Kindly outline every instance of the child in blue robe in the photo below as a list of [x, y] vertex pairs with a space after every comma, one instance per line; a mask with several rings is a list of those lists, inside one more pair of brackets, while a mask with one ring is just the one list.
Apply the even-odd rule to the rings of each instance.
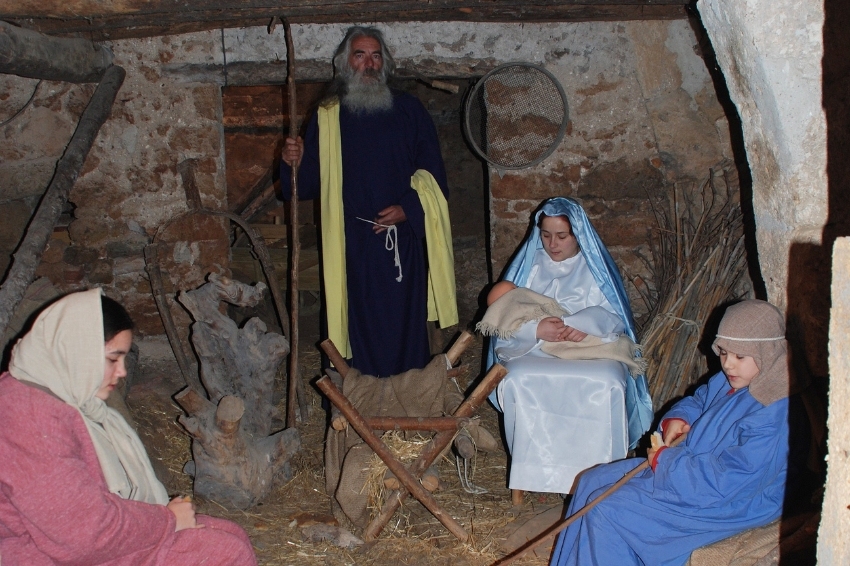
[[[784, 320], [779, 310], [765, 301], [747, 300], [727, 308], [712, 348], [720, 356], [722, 369], [692, 395], [676, 403], [663, 419], [660, 427], [665, 445], [648, 451], [650, 465], [561, 533], [550, 564], [561, 566], [574, 565], [633, 565], [671, 566], [685, 564], [693, 550], [773, 521], [782, 514], [789, 457], [789, 379]], [[572, 515], [640, 464], [642, 459], [632, 458], [593, 468], [583, 473], [566, 516]], [[677, 446], [669, 447], [672, 441], [685, 432], [688, 436]]]

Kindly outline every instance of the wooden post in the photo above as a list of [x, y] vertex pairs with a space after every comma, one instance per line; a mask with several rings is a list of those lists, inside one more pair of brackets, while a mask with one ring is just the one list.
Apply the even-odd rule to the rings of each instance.
[[115, 98], [124, 80], [125, 72], [122, 67], [112, 66], [105, 73], [82, 115], [74, 133], [57, 165], [55, 173], [27, 229], [26, 234], [14, 256], [13, 262], [0, 291], [0, 335], [4, 334], [14, 311], [32, 280], [57, 221], [68, 198], [69, 193], [83, 166], [100, 128], [110, 115]]

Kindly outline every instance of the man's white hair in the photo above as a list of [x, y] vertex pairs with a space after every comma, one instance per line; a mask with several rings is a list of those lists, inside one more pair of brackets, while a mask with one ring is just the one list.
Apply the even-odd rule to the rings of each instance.
[[[371, 112], [391, 109], [392, 105], [392, 94], [387, 85], [395, 70], [395, 62], [387, 47], [382, 32], [375, 27], [351, 26], [333, 56], [334, 77], [322, 102], [327, 103], [337, 99], [350, 110], [356, 112]], [[349, 63], [353, 41], [360, 37], [367, 37], [376, 40], [381, 48], [382, 64], [380, 71], [374, 71], [375, 81], [362, 81], [363, 75], [368, 74], [369, 70], [358, 74]]]

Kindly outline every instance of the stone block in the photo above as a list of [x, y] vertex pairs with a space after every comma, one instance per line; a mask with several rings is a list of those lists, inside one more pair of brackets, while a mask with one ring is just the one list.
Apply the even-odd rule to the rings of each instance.
[[191, 90], [192, 96], [192, 101], [196, 112], [199, 118], [214, 121], [220, 120], [221, 96], [221, 89], [216, 85], [210, 84], [196, 87]]
[[86, 247], [79, 245], [71, 245], [65, 249], [63, 256], [63, 261], [68, 264], [74, 266], [82, 266], [91, 265], [99, 259], [99, 253], [97, 249]]
[[666, 189], [666, 183], [663, 174], [648, 161], [631, 162], [623, 158], [611, 163], [607, 163], [597, 166], [586, 174], [579, 183], [577, 194], [580, 198], [601, 198], [607, 200], [613, 200], [627, 198], [635, 198], [639, 199], [654, 198], [665, 193]]
[[41, 261], [50, 264], [55, 264], [63, 261], [65, 251], [69, 244], [65, 241], [57, 238], [52, 238], [48, 243], [42, 256]]
[[113, 273], [112, 260], [99, 260], [89, 266], [86, 270], [86, 278], [91, 285], [108, 285], [112, 283], [114, 279]]

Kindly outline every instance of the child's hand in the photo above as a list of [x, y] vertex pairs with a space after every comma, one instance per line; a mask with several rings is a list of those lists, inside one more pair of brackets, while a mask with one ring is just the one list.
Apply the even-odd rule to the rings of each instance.
[[683, 434], [689, 432], [691, 428], [689, 424], [683, 420], [677, 418], [671, 419], [665, 423], [663, 434], [664, 445], [670, 446], [671, 442]]

